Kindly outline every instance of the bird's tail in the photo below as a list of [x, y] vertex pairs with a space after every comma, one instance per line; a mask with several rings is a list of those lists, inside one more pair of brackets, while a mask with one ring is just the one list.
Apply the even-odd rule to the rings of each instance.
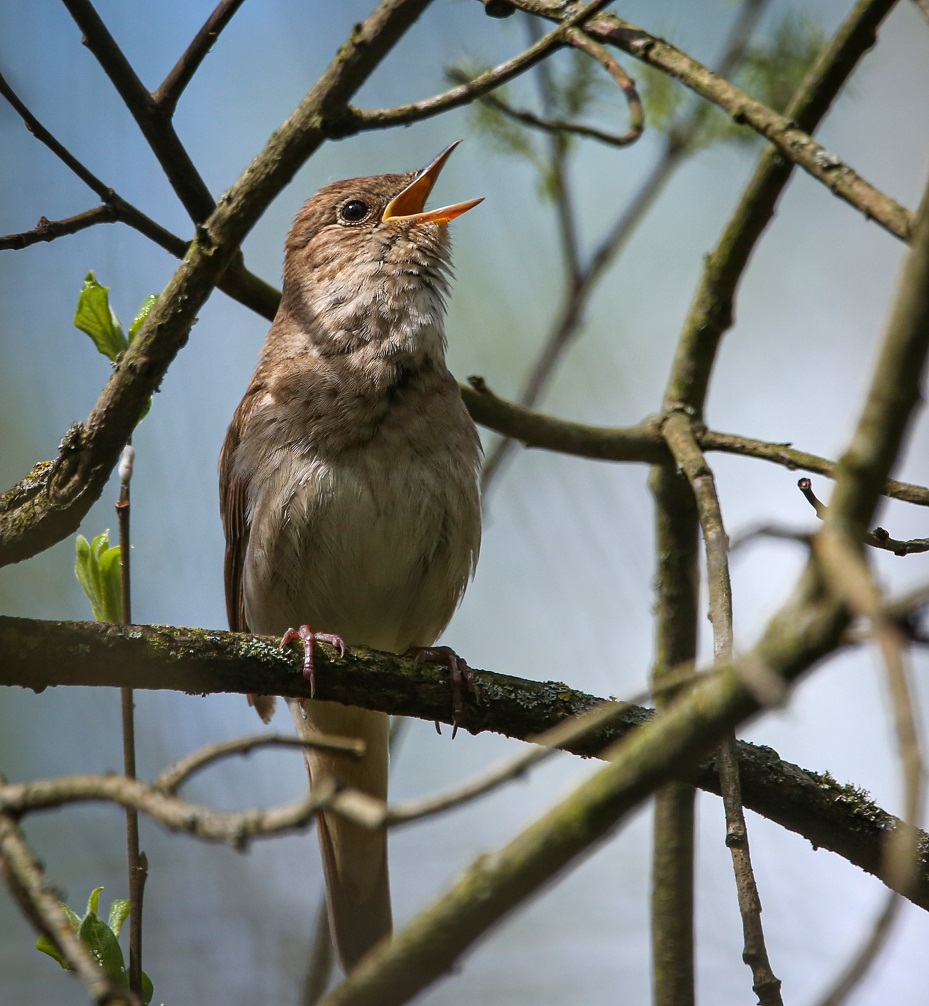
[[[335, 814], [321, 814], [318, 818], [318, 831], [327, 891], [330, 927], [334, 945], [343, 970], [348, 973], [372, 946], [391, 933], [392, 926], [388, 871], [386, 830], [372, 830], [354, 824]], [[387, 797], [389, 720], [388, 715], [336, 703], [311, 700], [305, 703], [306, 719], [298, 703], [292, 701], [291, 708], [300, 735], [315, 732], [364, 740], [366, 754], [359, 760], [312, 749], [306, 749], [311, 783], [331, 776], [344, 785], [383, 800]]]

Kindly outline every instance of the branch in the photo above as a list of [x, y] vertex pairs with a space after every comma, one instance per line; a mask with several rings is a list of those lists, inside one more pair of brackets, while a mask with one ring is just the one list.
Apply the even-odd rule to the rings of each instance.
[[[862, 540], [867, 545], [880, 549], [890, 551], [898, 556], [929, 551], [929, 539], [913, 539], [905, 541], [892, 538], [884, 528], [878, 527], [873, 530], [866, 532]], [[817, 516], [822, 520], [826, 520], [829, 508], [818, 499], [812, 489], [812, 482], [808, 477], [799, 479], [797, 485], [801, 492], [814, 509]]]
[[[878, 223], [894, 235], [908, 241], [912, 230], [913, 214], [869, 183], [813, 139], [797, 117], [788, 112], [781, 115], [750, 96], [667, 42], [614, 15], [602, 15], [592, 19], [585, 27], [585, 32], [599, 41], [613, 45], [676, 79], [702, 97], [723, 109], [737, 123], [749, 126], [770, 142], [787, 161], [795, 163], [824, 184], [836, 195]], [[850, 19], [861, 19], [860, 31], [847, 52], [858, 50], [852, 64], [875, 40], [877, 26], [894, 4], [894, 0], [862, 0]], [[564, 9], [558, 0], [513, 0], [514, 5], [525, 11], [558, 22]]]
[[[481, 425], [521, 442], [525, 447], [540, 448], [593, 460], [669, 464], [673, 461], [661, 433], [660, 420], [654, 416], [633, 427], [607, 427], [578, 423], [549, 416], [498, 397], [491, 391], [482, 378], [471, 376], [469, 385], [460, 385], [462, 396], [471, 415]], [[802, 469], [834, 478], [838, 470], [837, 462], [792, 448], [789, 443], [774, 443], [699, 428], [694, 432], [702, 450], [723, 452], [768, 461], [791, 470]], [[888, 478], [882, 490], [884, 495], [920, 506], [929, 506], [929, 488]]]
[[407, 125], [467, 104], [489, 91], [514, 79], [547, 57], [553, 51], [570, 43], [569, 34], [577, 26], [584, 24], [612, 0], [592, 0], [562, 20], [560, 25], [515, 57], [446, 92], [421, 101], [385, 109], [364, 110], [349, 105], [338, 124], [332, 123], [332, 136], [339, 137], [357, 132], [399, 125]]
[[[731, 578], [728, 558], [729, 544], [714, 478], [693, 433], [691, 421], [682, 411], [674, 411], [665, 419], [663, 432], [677, 464], [687, 478], [694, 498], [704, 538], [715, 663], [732, 662], [734, 645]], [[763, 931], [761, 902], [752, 866], [749, 841], [742, 803], [741, 786], [733, 732], [722, 738], [718, 748], [717, 757], [726, 821], [726, 844], [731, 854], [743, 931], [743, 960], [752, 970], [753, 990], [762, 1006], [782, 1006], [781, 983], [771, 969]], [[774, 686], [772, 690], [776, 699], [783, 698], [784, 682], [775, 675], [766, 674]]]
[[269, 746], [309, 748], [327, 750], [354, 758], [361, 758], [364, 753], [364, 742], [350, 738], [319, 736], [270, 735], [262, 734], [209, 745], [179, 760], [160, 773], [153, 784], [156, 788], [172, 795], [193, 776], [221, 759], [234, 755], [248, 755], [255, 749]]
[[151, 94], [152, 105], [169, 118], [173, 116], [178, 100], [223, 30], [242, 4], [243, 0], [221, 0], [176, 64], [169, 73], [158, 89]]
[[[670, 463], [652, 468], [648, 483], [655, 499], [656, 585], [656, 657], [650, 678], [657, 710], [662, 711], [683, 688], [675, 682], [681, 667], [694, 668], [697, 656], [700, 579], [698, 560], [698, 521], [693, 495], [686, 481]], [[695, 1001], [694, 924], [695, 791], [691, 785], [673, 781], [656, 792], [654, 806], [651, 913], [654, 997], [655, 1006], [692, 1006]]]
[[[619, 135], [607, 132], [598, 128], [567, 120], [555, 120], [542, 117], [526, 109], [514, 108], [497, 95], [489, 93], [481, 96], [480, 100], [517, 122], [544, 132], [558, 134], [570, 134], [597, 141], [609, 146], [625, 146], [632, 142], [628, 133]], [[469, 82], [473, 79], [459, 70], [451, 69], [448, 74], [450, 79], [460, 84]]]
[[[302, 676], [302, 655], [282, 651], [276, 639], [216, 631], [153, 626], [125, 627], [102, 623], [69, 623], [0, 617], [0, 684], [41, 690], [56, 685], [119, 687], [130, 683], [137, 689], [170, 689], [198, 695], [214, 693], [262, 693], [309, 697], [307, 681]], [[815, 847], [829, 849], [871, 874], [880, 873], [884, 838], [899, 826], [898, 820], [875, 805], [862, 791], [780, 760], [773, 750], [740, 742], [737, 746], [745, 806], [808, 839]], [[451, 699], [447, 675], [439, 668], [398, 657], [357, 648], [340, 661], [332, 658], [334, 651], [324, 644], [318, 647], [318, 697], [396, 714], [451, 723]], [[482, 697], [480, 705], [466, 704], [460, 726], [474, 734], [488, 730], [521, 740], [535, 737], [570, 717], [580, 715], [604, 701], [559, 682], [536, 682], [487, 671], [477, 671]], [[651, 711], [630, 704], [619, 721], [584, 742], [571, 745], [571, 753], [592, 757], [653, 718]], [[929, 837], [925, 838], [917, 885], [905, 892], [912, 902], [929, 911]], [[677, 776], [718, 794], [718, 778], [712, 760], [695, 770], [692, 761]], [[742, 669], [749, 681], [753, 668], [747, 665]], [[805, 615], [813, 618], [815, 605]]]
[[196, 223], [202, 223], [213, 212], [215, 205], [211, 194], [177, 135], [170, 120], [170, 105], [158, 106], [145, 87], [89, 0], [61, 0], [83, 34], [82, 42], [89, 48], [112, 83], [136, 122], [162, 168], [168, 180], [191, 219]]
[[[265, 148], [222, 199], [202, 228], [129, 349], [123, 354], [86, 423], [71, 429], [63, 441], [59, 458], [44, 470], [42, 484], [31, 493], [15, 490], [0, 511], [0, 566], [26, 559], [73, 533], [106, 484], [120, 453], [171, 362], [185, 344], [199, 310], [234, 258], [241, 242], [275, 196], [326, 138], [326, 121], [341, 114], [347, 103], [430, 0], [383, 0], [366, 21], [355, 26], [347, 42], [289, 119], [274, 133]], [[85, 0], [66, 0], [75, 9], [87, 9]]]
[[50, 221], [43, 215], [32, 230], [0, 236], [0, 250], [12, 249], [19, 250], [41, 242], [50, 242], [60, 237], [76, 233], [101, 223], [111, 223], [119, 219], [114, 206], [105, 204], [62, 220]]
[[226, 844], [243, 851], [252, 840], [304, 830], [312, 823], [318, 812], [336, 810], [339, 797], [334, 781], [325, 781], [300, 801], [276, 807], [235, 812], [220, 811], [180, 799], [138, 779], [111, 774], [107, 775], [75, 775], [15, 784], [0, 784], [0, 815], [9, 814], [18, 817], [30, 811], [56, 808], [67, 804], [87, 802], [110, 802], [145, 813], [172, 831], [187, 833], [205, 841]]
[[[565, 236], [564, 213], [565, 196], [560, 160], [563, 156], [563, 148], [556, 144], [553, 149], [553, 165], [558, 182], [556, 206], [560, 217], [562, 238], [571, 266], [568, 284], [562, 295], [562, 303], [518, 396], [519, 405], [531, 408], [537, 402], [562, 356], [581, 331], [586, 306], [609, 267], [619, 254], [677, 169], [694, 150], [691, 142], [705, 116], [706, 104], [699, 104], [690, 115], [678, 123], [669, 136], [659, 161], [594, 250], [584, 267], [580, 268], [575, 232]], [[720, 63], [721, 72], [731, 69], [742, 56], [752, 30], [766, 3], [752, 1], [744, 5], [728, 39]], [[516, 446], [511, 439], [504, 439], [488, 453], [483, 469], [482, 484], [485, 491]]]
[[[182, 259], [190, 249], [189, 244], [154, 221], [120, 196], [96, 176], [43, 126], [0, 74], [0, 93], [21, 117], [27, 129], [56, 156], [102, 200], [103, 205], [80, 216], [57, 222], [47, 222], [44, 217], [33, 231], [0, 237], [0, 248], [22, 248], [40, 241], [49, 241], [99, 223], [119, 221], [126, 223], [177, 258]], [[275, 316], [280, 294], [273, 287], [246, 270], [239, 253], [216, 283], [226, 294], [270, 320]]]

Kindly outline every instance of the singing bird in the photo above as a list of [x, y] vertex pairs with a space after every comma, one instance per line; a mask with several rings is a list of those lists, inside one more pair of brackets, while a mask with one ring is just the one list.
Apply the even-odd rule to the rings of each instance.
[[[230, 628], [304, 640], [306, 674], [314, 679], [313, 638], [446, 660], [458, 675], [464, 666], [449, 649], [432, 646], [448, 623], [474, 571], [480, 544], [479, 437], [446, 364], [445, 307], [450, 275], [448, 223], [482, 201], [475, 199], [428, 211], [423, 207], [455, 143], [420, 171], [349, 179], [325, 186], [303, 205], [286, 240], [282, 299], [249, 386], [230, 424], [220, 459], [221, 512], [226, 538], [225, 583]], [[317, 821], [333, 940], [345, 972], [391, 929], [386, 836], [324, 813]], [[298, 732], [359, 737], [367, 747], [359, 762], [308, 749], [310, 783], [327, 776], [385, 800], [388, 771], [388, 716], [320, 700], [290, 702]], [[275, 700], [255, 695], [249, 698], [267, 722]]]

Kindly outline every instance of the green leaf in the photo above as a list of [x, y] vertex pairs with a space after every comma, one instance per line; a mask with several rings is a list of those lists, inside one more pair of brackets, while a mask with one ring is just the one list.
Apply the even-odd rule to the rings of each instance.
[[35, 945], [36, 949], [52, 958], [65, 970], [71, 970], [71, 966], [54, 945], [45, 935], [39, 937]]
[[108, 977], [124, 986], [128, 986], [128, 977], [122, 952], [114, 932], [93, 912], [88, 912], [81, 924], [78, 936], [98, 962]]
[[128, 341], [130, 344], [139, 330], [142, 326], [156, 303], [158, 299], [158, 295], [152, 294], [146, 297], [129, 328]]
[[75, 573], [91, 603], [95, 621], [120, 623], [122, 611], [121, 569], [119, 564], [120, 546], [109, 546], [109, 530], [97, 535], [90, 544], [82, 535], [77, 535]]
[[103, 888], [102, 886], [94, 889], [91, 893], [88, 899], [85, 917], [92, 914], [97, 916], [99, 905], [99, 898]]
[[120, 561], [121, 551], [120, 546], [114, 546], [101, 554], [99, 561], [99, 566], [101, 589], [100, 597], [103, 616], [102, 621], [117, 622], [122, 621], [122, 594]]
[[111, 904], [108, 923], [114, 934], [118, 936], [124, 923], [130, 912], [130, 901], [127, 899], [116, 899]]
[[109, 288], [102, 286], [91, 271], [86, 276], [79, 296], [73, 324], [90, 337], [100, 353], [112, 361], [128, 347], [128, 341], [116, 315], [109, 303]]
[[76, 914], [66, 903], [60, 903], [60, 909], [69, 922], [74, 932], [78, 932], [81, 923], [81, 919]]
[[152, 1001], [154, 994], [154, 987], [152, 982], [148, 975], [143, 971], [141, 974], [141, 996], [143, 1004], [146, 1006]]

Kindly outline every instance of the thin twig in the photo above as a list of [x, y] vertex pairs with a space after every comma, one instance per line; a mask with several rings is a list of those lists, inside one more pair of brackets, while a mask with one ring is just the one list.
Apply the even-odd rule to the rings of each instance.
[[207, 219], [216, 206], [209, 190], [173, 128], [167, 106], [161, 107], [156, 104], [102, 20], [90, 0], [61, 0], [83, 34], [82, 41], [94, 55], [132, 115], [163, 170], [168, 181], [193, 222], [200, 223]]
[[[892, 552], [898, 556], [929, 551], [929, 539], [913, 539], [904, 541], [892, 538], [884, 528], [878, 527], [870, 531], [866, 532], [862, 540], [869, 546]], [[812, 489], [812, 481], [807, 477], [802, 477], [797, 484], [801, 492], [814, 509], [818, 518], [826, 521], [829, 508], [818, 499]]]
[[627, 132], [613, 140], [613, 145], [620, 146], [630, 145], [641, 137], [644, 127], [644, 113], [642, 103], [634, 82], [614, 57], [610, 55], [604, 47], [586, 35], [582, 29], [574, 28], [569, 31], [566, 36], [571, 45], [584, 52], [603, 66], [623, 93], [629, 111], [630, 123]]
[[[730, 663], [734, 652], [731, 580], [728, 559], [728, 542], [714, 478], [691, 429], [691, 420], [681, 412], [673, 412], [666, 418], [663, 428], [667, 442], [677, 463], [687, 478], [693, 493], [704, 537], [715, 662]], [[761, 902], [752, 867], [748, 834], [744, 815], [734, 734], [729, 734], [719, 745], [717, 759], [727, 827], [726, 844], [731, 853], [743, 930], [743, 960], [751, 968], [754, 990], [762, 1006], [781, 1006], [780, 982], [771, 968], [764, 937]]]
[[[129, 805], [125, 809], [127, 853], [128, 885], [130, 905], [129, 918], [129, 987], [135, 995], [142, 996], [142, 923], [144, 888], [148, 873], [147, 857], [140, 850], [138, 810]], [[130, 442], [123, 450], [119, 466], [120, 493], [116, 508], [119, 533], [121, 597], [121, 625], [132, 624], [131, 593], [130, 486], [134, 464], [135, 450]], [[120, 690], [124, 775], [129, 779], [136, 780], [136, 759], [133, 688], [124, 686]]]
[[[480, 100], [510, 118], [522, 124], [541, 131], [556, 134], [571, 134], [582, 138], [591, 139], [609, 146], [626, 146], [632, 141], [626, 138], [628, 134], [616, 134], [577, 122], [566, 120], [544, 118], [526, 109], [515, 108], [502, 98], [492, 93], [483, 96]], [[453, 70], [449, 74], [452, 79], [460, 82], [471, 79], [465, 75]]]
[[152, 104], [163, 114], [170, 118], [174, 113], [179, 98], [190, 82], [221, 33], [245, 0], [221, 0], [180, 58], [161, 84], [151, 95]]
[[358, 759], [364, 755], [364, 743], [356, 739], [320, 735], [315, 737], [261, 734], [208, 745], [180, 759], [161, 772], [152, 783], [154, 787], [172, 795], [193, 776], [221, 759], [234, 755], [247, 755], [258, 748], [267, 747], [295, 747], [303, 750], [310, 748], [325, 750]]
[[[188, 243], [150, 218], [122, 197], [95, 175], [48, 130], [39, 122], [0, 73], [0, 93], [21, 117], [27, 129], [57, 157], [102, 200], [103, 206], [63, 221], [49, 222], [43, 218], [33, 231], [7, 235], [0, 239], [0, 249], [9, 248], [16, 249], [76, 232], [97, 223], [122, 222], [131, 227], [177, 258], [184, 258], [189, 249]], [[279, 292], [246, 269], [239, 254], [217, 282], [217, 286], [229, 296], [269, 319], [273, 319], [280, 297]]]
[[113, 223], [119, 218], [114, 206], [104, 204], [67, 218], [51, 221], [42, 216], [34, 229], [0, 236], [0, 250], [19, 250], [41, 242], [50, 242], [60, 237], [77, 233], [83, 230], [101, 223]]
[[110, 774], [65, 776], [49, 780], [35, 780], [25, 783], [0, 785], [0, 811], [16, 815], [80, 802], [108, 802], [137, 809], [173, 831], [186, 833], [204, 841], [225, 844], [244, 850], [252, 840], [305, 830], [322, 810], [342, 813], [363, 826], [369, 826], [373, 809], [354, 798], [342, 800], [347, 791], [336, 792], [335, 785], [318, 785], [313, 793], [296, 802], [275, 807], [234, 812], [220, 811], [181, 799], [140, 780]]

